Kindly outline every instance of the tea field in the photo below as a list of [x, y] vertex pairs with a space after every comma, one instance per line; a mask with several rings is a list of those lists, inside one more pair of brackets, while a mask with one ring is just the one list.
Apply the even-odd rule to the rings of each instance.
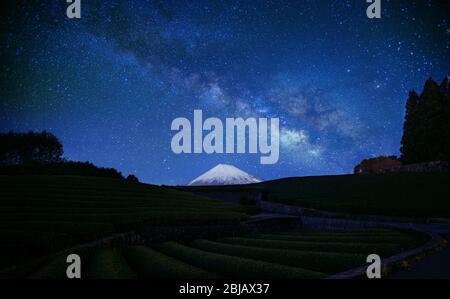
[[[225, 203], [168, 188], [124, 181], [119, 179], [67, 176], [48, 176], [31, 175], [27, 176], [0, 176], [0, 269], [21, 264], [37, 258], [72, 246], [140, 228], [146, 225], [161, 226], [224, 224], [238, 223], [247, 217], [246, 209], [242, 206]], [[105, 259], [105, 255], [99, 255], [100, 262]]]
[[[379, 229], [368, 231], [331, 232], [311, 231], [291, 231], [282, 233], [262, 234], [252, 234], [240, 237], [211, 240], [198, 240], [185, 244], [174, 242], [161, 243], [152, 247], [134, 246], [126, 248], [102, 249], [87, 258], [86, 266], [83, 270], [83, 277], [90, 279], [101, 279], [106, 278], [129, 279], [139, 278], [150, 279], [304, 279], [316, 279], [364, 265], [368, 254], [376, 253], [385, 258], [420, 245], [426, 241], [427, 237], [420, 234], [394, 230]], [[65, 278], [66, 265], [63, 257], [51, 261], [28, 277], [32, 278]]]

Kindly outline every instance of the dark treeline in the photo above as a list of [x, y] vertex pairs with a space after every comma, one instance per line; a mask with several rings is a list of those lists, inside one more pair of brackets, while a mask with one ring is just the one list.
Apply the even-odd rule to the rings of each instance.
[[404, 164], [408, 164], [442, 160], [450, 161], [450, 104], [449, 81], [448, 76], [439, 84], [431, 79], [426, 82], [423, 91], [420, 95], [413, 91], [410, 92], [406, 107], [406, 112], [403, 137], [401, 141], [401, 160]]
[[12, 132], [4, 133], [0, 133], [0, 163], [8, 165], [21, 165], [28, 164], [32, 162], [39, 163], [55, 163], [62, 162], [63, 146], [56, 136], [45, 131], [37, 133], [31, 131], [27, 133], [18, 133]]
[[410, 92], [406, 105], [406, 112], [400, 151], [401, 155], [399, 159], [394, 156], [382, 156], [364, 160], [354, 168], [354, 173], [377, 173], [403, 165], [436, 161], [450, 161], [450, 104], [449, 75], [439, 84], [430, 78], [426, 82], [423, 90], [420, 95], [414, 91]]
[[71, 175], [88, 176], [103, 177], [124, 179], [124, 178], [120, 172], [113, 168], [104, 168], [98, 167], [89, 162], [61, 161], [63, 162], [51, 163], [41, 163], [33, 162], [21, 165], [12, 165], [0, 164], [0, 175], [4, 174], [11, 175], [39, 174], [50, 175]]
[[56, 136], [47, 132], [30, 132], [24, 133], [18, 133], [12, 132], [4, 133], [0, 133], [0, 175], [42, 174], [51, 175], [72, 175], [91, 176], [115, 178], [124, 178], [120, 172], [112, 168], [104, 168], [98, 167], [89, 162], [80, 162], [68, 161], [63, 158], [63, 146]]

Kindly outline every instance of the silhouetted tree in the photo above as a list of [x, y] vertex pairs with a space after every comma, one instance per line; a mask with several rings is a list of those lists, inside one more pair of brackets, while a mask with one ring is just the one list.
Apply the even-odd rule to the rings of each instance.
[[139, 179], [134, 175], [128, 175], [126, 179], [128, 182], [137, 183], [139, 183]]
[[27, 133], [16, 133], [12, 132], [4, 133], [0, 133], [0, 163], [4, 164], [13, 165], [28, 164], [33, 162], [42, 163], [54, 163], [62, 161], [63, 147], [57, 137], [52, 134], [45, 131], [37, 133], [31, 131]]
[[405, 120], [403, 128], [403, 136], [401, 142], [402, 145], [400, 150], [402, 154], [403, 152], [402, 160], [407, 161], [413, 161], [418, 160], [417, 146], [416, 142], [417, 138], [417, 131], [415, 128], [419, 122], [417, 114], [417, 107], [420, 99], [418, 94], [414, 91], [411, 91], [408, 99], [406, 105], [406, 111]]
[[440, 85], [431, 79], [427, 80], [422, 93], [419, 97], [414, 91], [410, 93], [406, 106], [406, 112], [403, 135], [401, 143], [401, 159], [404, 164], [418, 163], [439, 160], [450, 160], [450, 110], [449, 87], [448, 77], [446, 77]]
[[[35, 174], [58, 175], [73, 175], [103, 177], [111, 178], [124, 179], [121, 173], [113, 168], [106, 168], [98, 167], [89, 162], [84, 162], [68, 161], [62, 158], [63, 152], [63, 147], [57, 137], [50, 133], [44, 131], [38, 133], [29, 131], [28, 133], [18, 133], [12, 132], [4, 133], [0, 133], [0, 175], [24, 175]], [[132, 176], [129, 180], [139, 181], [136, 177]]]

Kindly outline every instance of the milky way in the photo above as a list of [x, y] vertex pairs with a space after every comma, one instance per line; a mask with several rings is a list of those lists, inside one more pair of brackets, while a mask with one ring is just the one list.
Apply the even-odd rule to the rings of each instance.
[[[398, 154], [403, 122], [405, 104], [409, 90], [421, 90], [426, 79], [432, 77], [440, 81], [450, 70], [450, 9], [446, 1], [382, 1], [382, 18], [378, 20], [366, 18], [366, 0], [336, 1], [82, 1], [82, 19], [68, 20], [65, 14], [65, 1], [12, 1], [1, 9], [1, 37], [0, 131], [48, 130], [59, 136], [65, 146], [65, 157], [72, 160], [91, 161], [100, 166], [114, 167], [126, 174], [134, 173], [143, 181], [161, 184], [184, 184], [219, 163], [232, 164], [262, 179], [296, 176], [349, 173], [360, 160], [372, 156]], [[260, 165], [258, 155], [176, 155], [171, 151], [170, 142], [174, 133], [170, 129], [171, 121], [178, 117], [192, 118], [194, 109], [202, 109], [206, 117], [280, 117], [281, 137], [280, 161], [274, 165]]]

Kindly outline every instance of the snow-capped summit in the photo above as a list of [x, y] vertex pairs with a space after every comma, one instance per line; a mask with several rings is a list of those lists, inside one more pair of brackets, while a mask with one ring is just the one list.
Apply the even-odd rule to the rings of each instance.
[[196, 186], [219, 185], [232, 185], [245, 184], [258, 183], [262, 181], [245, 172], [239, 169], [234, 166], [225, 164], [219, 164], [205, 173], [200, 176], [192, 181], [187, 185], [192, 186]]

